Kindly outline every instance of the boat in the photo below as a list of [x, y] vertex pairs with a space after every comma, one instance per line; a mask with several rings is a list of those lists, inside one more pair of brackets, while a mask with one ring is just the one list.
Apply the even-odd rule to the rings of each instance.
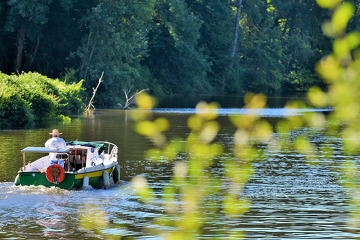
[[[94, 141], [90, 142], [76, 141], [66, 142], [66, 148], [27, 147], [22, 150], [23, 156], [23, 165], [18, 172], [14, 184], [22, 186], [36, 186], [55, 187], [63, 189], [84, 189], [92, 187], [98, 189], [110, 187], [111, 182], [118, 183], [120, 179], [120, 168], [117, 160], [118, 148], [115, 144], [105, 141]], [[26, 163], [28, 155], [33, 157], [40, 154], [43, 156], [34, 161]], [[50, 165], [49, 154], [56, 154], [57, 163]], [[63, 165], [59, 164], [63, 161]]]

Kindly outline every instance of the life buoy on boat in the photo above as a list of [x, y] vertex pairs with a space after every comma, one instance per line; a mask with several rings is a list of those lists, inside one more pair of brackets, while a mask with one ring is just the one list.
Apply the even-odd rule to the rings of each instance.
[[54, 184], [58, 184], [63, 181], [65, 177], [65, 173], [64, 169], [61, 165], [57, 164], [51, 164], [46, 170], [46, 176], [48, 181], [54, 183]]

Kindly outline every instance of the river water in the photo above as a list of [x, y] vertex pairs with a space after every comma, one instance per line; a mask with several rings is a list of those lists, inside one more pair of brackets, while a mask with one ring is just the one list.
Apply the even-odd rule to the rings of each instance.
[[[155, 219], [162, 216], [163, 209], [142, 203], [135, 194], [130, 182], [132, 178], [138, 175], [146, 176], [152, 188], [160, 189], [166, 185], [172, 174], [172, 165], [164, 162], [152, 162], [144, 159], [144, 152], [153, 146], [148, 140], [134, 133], [129, 111], [115, 110], [96, 110], [92, 118], [77, 117], [68, 123], [45, 123], [41, 128], [14, 130], [0, 130], [0, 239], [103, 239], [107, 236], [115, 236], [115, 239], [160, 239], [149, 232], [147, 226], [152, 226]], [[226, 219], [221, 214], [214, 216], [218, 228], [225, 226], [237, 230], [246, 231], [246, 239], [355, 239], [360, 237], [359, 231], [350, 231], [346, 224], [349, 213], [348, 198], [342, 185], [338, 183], [338, 174], [333, 167], [333, 162], [320, 154], [320, 164], [315, 167], [305, 163], [303, 156], [295, 153], [281, 152], [275, 155], [269, 155], [265, 161], [255, 163], [256, 173], [247, 186], [243, 194], [251, 200], [251, 209], [240, 219]], [[13, 181], [22, 163], [21, 149], [30, 146], [43, 146], [53, 128], [57, 128], [63, 133], [62, 137], [66, 140], [81, 140], [86, 141], [105, 140], [115, 143], [119, 148], [119, 161], [121, 168], [121, 183], [102, 190], [63, 190], [52, 188], [14, 186]], [[194, 111], [191, 104], [185, 108], [155, 108], [153, 115], [165, 117], [170, 120], [171, 126], [168, 137], [184, 137], [188, 134], [187, 119]], [[216, 140], [220, 142], [231, 151], [232, 139], [235, 129], [227, 118], [231, 114], [248, 114], [234, 105], [229, 108], [221, 108], [219, 120], [222, 128]], [[83, 216], [90, 213], [108, 224], [106, 231], [88, 230], [84, 224]], [[274, 107], [265, 109], [262, 114], [272, 122], [284, 117], [285, 112], [279, 105]], [[204, 239], [225, 239], [221, 231], [217, 231], [215, 227]], [[340, 146], [335, 143], [332, 147], [337, 155], [338, 162], [343, 158]], [[291, 114], [301, 114], [300, 110]], [[312, 141], [324, 141], [316, 138]]]

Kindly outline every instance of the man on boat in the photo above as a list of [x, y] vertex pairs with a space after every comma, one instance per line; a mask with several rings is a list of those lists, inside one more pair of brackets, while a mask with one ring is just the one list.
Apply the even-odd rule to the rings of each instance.
[[[53, 129], [51, 134], [52, 136], [52, 138], [46, 141], [48, 142], [45, 143], [45, 147], [55, 149], [62, 148], [66, 148], [66, 143], [63, 139], [59, 137], [62, 133], [59, 132], [58, 129]], [[64, 160], [60, 158], [59, 160], [57, 157], [58, 153], [50, 153], [49, 155], [50, 165], [53, 164], [60, 164], [63, 168], [64, 166]]]

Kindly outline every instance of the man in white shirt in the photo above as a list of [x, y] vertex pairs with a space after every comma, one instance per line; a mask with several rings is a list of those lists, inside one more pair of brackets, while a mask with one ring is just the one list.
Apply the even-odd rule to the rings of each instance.
[[[52, 138], [46, 141], [48, 142], [45, 143], [45, 147], [55, 149], [62, 148], [66, 148], [66, 143], [63, 138], [58, 137], [63, 133], [59, 133], [58, 129], [53, 129], [52, 133], [48, 133], [52, 135]], [[56, 159], [57, 153], [50, 153], [49, 155], [50, 165], [58, 163], [59, 164], [63, 167], [64, 167], [64, 161], [63, 159], [59, 159], [59, 163], [58, 161], [57, 157]]]

